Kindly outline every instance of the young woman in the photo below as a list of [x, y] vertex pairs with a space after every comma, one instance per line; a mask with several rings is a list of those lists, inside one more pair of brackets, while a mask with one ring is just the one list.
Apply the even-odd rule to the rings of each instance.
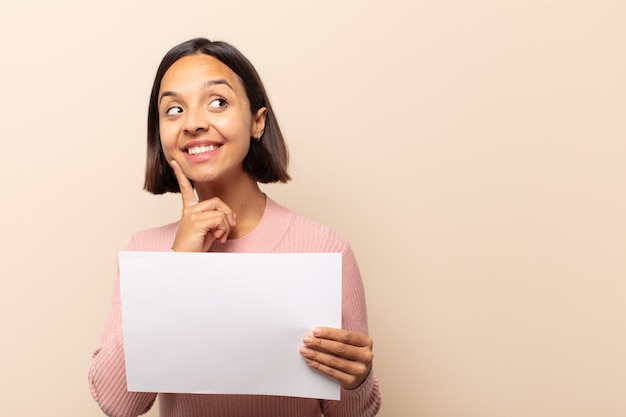
[[[160, 416], [165, 417], [246, 417], [367, 417], [377, 415], [381, 402], [378, 382], [372, 371], [372, 341], [367, 334], [367, 320], [363, 286], [356, 261], [348, 242], [330, 229], [314, 222], [276, 203], [259, 189], [259, 183], [286, 182], [290, 179], [287, 171], [288, 155], [286, 146], [265, 90], [254, 67], [237, 49], [226, 43], [197, 38], [175, 46], [164, 57], [157, 71], [149, 103], [148, 122], [148, 144], [145, 189], [152, 193], [180, 192], [182, 199], [182, 216], [178, 222], [134, 234], [126, 250], [138, 251], [237, 252], [342, 252], [342, 329], [319, 327], [304, 335], [299, 354], [309, 366], [337, 380], [341, 385], [341, 399], [337, 401], [275, 396], [191, 394], [159, 394]], [[157, 397], [156, 393], [127, 392], [118, 277], [110, 311], [100, 343], [94, 354], [89, 376], [92, 395], [104, 412], [112, 417], [137, 416], [148, 411]]]

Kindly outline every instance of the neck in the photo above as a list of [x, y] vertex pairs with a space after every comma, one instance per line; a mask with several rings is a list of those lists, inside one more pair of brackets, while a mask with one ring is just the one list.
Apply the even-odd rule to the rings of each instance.
[[199, 200], [201, 201], [216, 197], [218, 198], [231, 208], [236, 215], [236, 225], [231, 229], [228, 239], [234, 239], [239, 238], [249, 233], [257, 226], [261, 219], [265, 210], [266, 200], [265, 194], [260, 189], [257, 182], [252, 179], [249, 175], [245, 175], [236, 181], [231, 181], [227, 184], [219, 184], [213, 183], [196, 185], [196, 189]]

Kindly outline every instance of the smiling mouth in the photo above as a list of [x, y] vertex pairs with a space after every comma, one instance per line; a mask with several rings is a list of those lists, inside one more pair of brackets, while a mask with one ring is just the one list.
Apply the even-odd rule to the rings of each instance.
[[189, 155], [196, 155], [204, 153], [211, 152], [216, 150], [221, 146], [219, 145], [206, 145], [204, 146], [197, 146], [188, 148], [186, 151]]

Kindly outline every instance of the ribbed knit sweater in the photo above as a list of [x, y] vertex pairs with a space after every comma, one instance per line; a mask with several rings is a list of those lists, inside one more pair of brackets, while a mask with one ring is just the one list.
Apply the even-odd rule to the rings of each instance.
[[[161, 417], [321, 417], [374, 417], [382, 404], [378, 381], [372, 372], [359, 387], [353, 390], [341, 389], [341, 399], [337, 401], [294, 397], [249, 395], [141, 393], [127, 391], [123, 343], [121, 309], [118, 274], [115, 282], [113, 298], [101, 340], [93, 355], [92, 363], [88, 378], [92, 395], [106, 415], [113, 417], [135, 417], [145, 413], [153, 406], [158, 394]], [[254, 230], [241, 238], [229, 240], [223, 244], [215, 240], [210, 252], [262, 253], [342, 252], [342, 328], [367, 334], [368, 330], [364, 290], [359, 270], [353, 253], [347, 241], [332, 230], [286, 208], [268, 198], [262, 219]], [[178, 228], [178, 222], [143, 231], [134, 235], [126, 249], [134, 251], [170, 251]]]

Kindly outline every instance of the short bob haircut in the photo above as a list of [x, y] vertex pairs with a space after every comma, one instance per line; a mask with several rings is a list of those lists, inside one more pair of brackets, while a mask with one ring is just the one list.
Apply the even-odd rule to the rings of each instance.
[[204, 54], [214, 57], [230, 68], [241, 80], [250, 104], [250, 110], [253, 115], [262, 107], [267, 108], [264, 132], [261, 141], [251, 140], [250, 148], [243, 162], [244, 169], [255, 181], [263, 183], [286, 182], [291, 179], [287, 171], [288, 163], [288, 150], [265, 89], [257, 72], [248, 59], [236, 48], [225, 42], [213, 41], [203, 38], [194, 38], [172, 48], [163, 58], [158, 68], [152, 88], [149, 104], [147, 134], [147, 153], [144, 189], [153, 194], [175, 193], [180, 192], [178, 182], [162, 150], [159, 125], [158, 98], [161, 82], [167, 70], [178, 60], [188, 55]]

